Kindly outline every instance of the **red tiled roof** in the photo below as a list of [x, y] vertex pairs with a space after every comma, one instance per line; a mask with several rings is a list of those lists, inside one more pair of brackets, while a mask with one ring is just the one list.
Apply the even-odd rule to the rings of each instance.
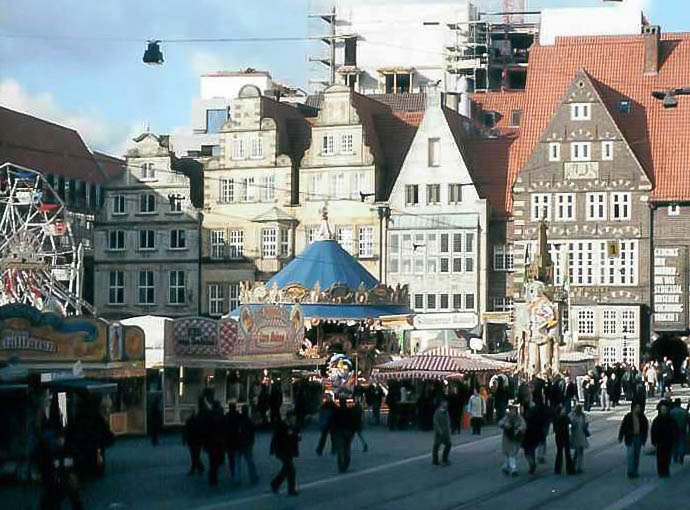
[[[660, 69], [657, 75], [643, 74], [644, 36], [559, 37], [553, 46], [534, 46], [531, 51], [523, 113], [519, 137], [510, 152], [507, 186], [509, 190], [519, 171], [525, 165], [578, 70], [584, 69], [592, 78], [613, 117], [654, 184], [651, 199], [659, 201], [675, 201], [690, 200], [690, 174], [687, 170], [687, 163], [690, 159], [690, 145], [687, 140], [690, 124], [690, 101], [680, 96], [677, 109], [664, 109], [660, 101], [651, 96], [652, 91], [686, 86], [690, 72], [690, 33], [663, 35], [661, 45]], [[631, 99], [633, 110], [629, 113], [620, 112], [618, 107], [620, 99]], [[511, 203], [507, 195], [506, 209], [510, 211]]]
[[8, 162], [43, 172], [83, 180], [87, 182], [99, 184], [105, 182], [107, 178], [94, 157], [84, 143], [78, 131], [0, 106], [0, 164]]

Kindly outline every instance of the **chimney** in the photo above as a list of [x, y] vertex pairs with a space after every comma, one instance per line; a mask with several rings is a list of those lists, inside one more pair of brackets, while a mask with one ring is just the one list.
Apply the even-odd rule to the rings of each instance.
[[660, 26], [656, 25], [652, 25], [643, 27], [644, 47], [644, 75], [654, 75], [658, 74], [660, 61], [660, 52], [661, 30]]

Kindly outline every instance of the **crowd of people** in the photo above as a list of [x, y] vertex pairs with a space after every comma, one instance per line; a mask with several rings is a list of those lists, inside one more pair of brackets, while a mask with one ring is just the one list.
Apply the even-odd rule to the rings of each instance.
[[[380, 425], [384, 423], [392, 430], [414, 425], [423, 430], [433, 430], [432, 465], [449, 465], [453, 435], [464, 429], [474, 435], [481, 435], [483, 427], [495, 424], [502, 434], [503, 472], [508, 476], [518, 476], [518, 457], [522, 450], [530, 474], [536, 473], [539, 465], [546, 463], [547, 437], [553, 432], [555, 444], [553, 470], [556, 474], [576, 475], [585, 471], [585, 453], [590, 443], [590, 411], [595, 410], [606, 412], [624, 404], [631, 406], [620, 426], [619, 441], [626, 444], [628, 477], [637, 476], [641, 451], [649, 437], [656, 451], [659, 476], [668, 476], [670, 462], [683, 463], [690, 423], [687, 410], [678, 399], [670, 401], [673, 366], [666, 360], [644, 365], [641, 370], [622, 364], [595, 367], [583, 376], [572, 378], [566, 374], [525, 380], [515, 376], [497, 375], [483, 385], [473, 377], [452, 383], [437, 381], [414, 387], [392, 380], [385, 386], [375, 383], [354, 389], [354, 393], [335, 395], [326, 393], [316, 421], [319, 431], [315, 454], [322, 457], [327, 449], [335, 460], [339, 472], [346, 472], [350, 466], [352, 443], [358, 439], [365, 453], [369, 448], [363, 428], [368, 409], [371, 424]], [[190, 453], [190, 475], [205, 473], [201, 455], [204, 450], [208, 457], [208, 480], [211, 485], [218, 484], [218, 471], [227, 458], [228, 469], [235, 484], [241, 484], [245, 464], [249, 483], [255, 485], [259, 479], [253, 457], [255, 430], [263, 424], [251, 419], [247, 405], [238, 410], [234, 402], [229, 402], [226, 413], [208, 390], [201, 396], [197, 411], [187, 421], [183, 436]], [[282, 400], [269, 394], [265, 397], [263, 418], [273, 433], [269, 452], [281, 462], [281, 470], [270, 482], [271, 489], [277, 493], [286, 480], [289, 495], [297, 495], [295, 459], [299, 454], [300, 434], [306, 419], [292, 405], [287, 413], [281, 414]], [[647, 397], [661, 394], [657, 416], [650, 425], [644, 413]], [[683, 371], [681, 384], [688, 381]]]

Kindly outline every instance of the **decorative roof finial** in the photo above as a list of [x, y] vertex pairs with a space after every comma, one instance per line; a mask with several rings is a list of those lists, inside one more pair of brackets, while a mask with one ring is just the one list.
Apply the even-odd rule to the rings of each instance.
[[321, 215], [322, 219], [320, 227], [315, 237], [315, 241], [335, 240], [331, 230], [328, 222], [328, 218], [327, 203], [322, 207], [319, 211]]

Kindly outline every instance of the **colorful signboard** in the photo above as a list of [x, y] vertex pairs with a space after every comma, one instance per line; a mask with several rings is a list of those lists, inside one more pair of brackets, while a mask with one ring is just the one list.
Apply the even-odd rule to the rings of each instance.
[[238, 347], [236, 354], [244, 355], [297, 353], [301, 346], [305, 335], [304, 319], [300, 305], [285, 306], [271, 305], [263, 305], [252, 307], [245, 305], [239, 311]]

